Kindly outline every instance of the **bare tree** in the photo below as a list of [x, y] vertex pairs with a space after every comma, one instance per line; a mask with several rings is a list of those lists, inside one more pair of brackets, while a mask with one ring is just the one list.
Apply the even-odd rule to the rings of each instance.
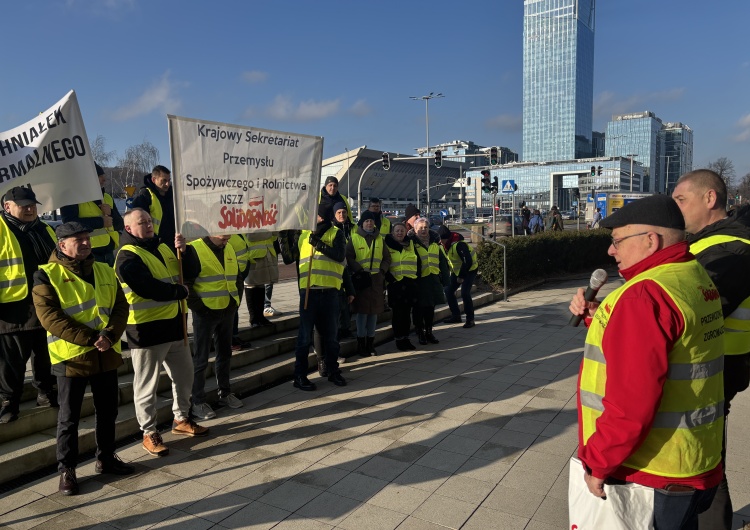
[[116, 151], [106, 151], [106, 138], [101, 135], [97, 135], [97, 136], [93, 143], [90, 143], [90, 147], [93, 159], [98, 164], [103, 167], [109, 166], [114, 160], [116, 156]]
[[748, 199], [750, 199], [750, 173], [747, 173], [742, 179], [736, 191], [735, 196], [739, 195], [741, 203], [746, 204], [748, 203]]
[[118, 159], [116, 171], [113, 174], [113, 186], [115, 183], [120, 190], [127, 186], [139, 186], [144, 175], [150, 173], [154, 166], [159, 163], [159, 152], [157, 148], [146, 139], [140, 144], [133, 146], [127, 148], [124, 155]]
[[707, 168], [712, 170], [718, 174], [725, 182], [725, 183], [729, 190], [736, 175], [735, 169], [732, 161], [725, 157], [720, 157], [714, 162], [709, 162]]

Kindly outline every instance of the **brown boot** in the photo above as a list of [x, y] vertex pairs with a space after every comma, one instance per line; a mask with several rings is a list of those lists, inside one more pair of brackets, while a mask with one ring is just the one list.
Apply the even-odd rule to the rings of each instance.
[[143, 447], [148, 453], [154, 456], [167, 456], [169, 452], [168, 446], [164, 445], [161, 435], [157, 432], [149, 434], [144, 434], [143, 441]]
[[180, 421], [174, 420], [171, 433], [179, 435], [192, 436], [204, 436], [209, 434], [209, 428], [200, 426], [191, 419], [190, 418]]

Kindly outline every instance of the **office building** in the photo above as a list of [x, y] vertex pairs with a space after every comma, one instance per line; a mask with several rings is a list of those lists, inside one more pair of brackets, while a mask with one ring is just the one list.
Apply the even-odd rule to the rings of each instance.
[[570, 160], [590, 157], [592, 153], [595, 0], [524, 0], [523, 67], [523, 133], [522, 160], [529, 162], [545, 162], [555, 160]]
[[660, 135], [663, 125], [662, 120], [655, 116], [654, 112], [644, 111], [645, 112], [632, 113], [613, 116], [611, 121], [607, 124], [606, 135], [605, 156], [633, 157], [634, 161], [642, 165], [644, 174], [643, 189], [634, 191], [654, 192], [657, 181], [661, 180], [660, 162], [663, 151], [663, 146]]
[[693, 170], [693, 132], [691, 128], [679, 122], [673, 123], [666, 123], [660, 133], [664, 147], [664, 153], [662, 157], [664, 179], [660, 183], [659, 187], [656, 191], [671, 194], [674, 189], [677, 179], [682, 175]]

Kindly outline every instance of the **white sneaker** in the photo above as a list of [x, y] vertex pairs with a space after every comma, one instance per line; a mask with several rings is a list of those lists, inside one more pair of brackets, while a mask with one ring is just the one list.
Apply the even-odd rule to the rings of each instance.
[[217, 404], [224, 406], [228, 406], [229, 408], [236, 409], [244, 407], [244, 403], [232, 393], [220, 397]]
[[194, 404], [192, 408], [192, 415], [197, 418], [201, 420], [206, 420], [215, 418], [216, 414], [208, 403], [202, 403], [198, 404]]
[[282, 313], [276, 310], [273, 307], [269, 306], [264, 308], [263, 315], [267, 317], [280, 316]]

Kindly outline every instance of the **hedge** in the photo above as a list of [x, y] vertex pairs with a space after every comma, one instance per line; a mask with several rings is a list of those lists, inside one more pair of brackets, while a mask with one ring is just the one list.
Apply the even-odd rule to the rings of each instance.
[[[509, 237], [501, 238], [497, 241], [507, 246], [507, 275], [508, 287], [565, 273], [591, 271], [601, 267], [611, 267], [615, 262], [607, 253], [611, 240], [611, 231], [603, 229], [580, 231], [544, 232], [531, 236]], [[476, 248], [479, 264], [479, 273], [485, 282], [497, 289], [503, 289], [503, 247], [483, 240]]]

